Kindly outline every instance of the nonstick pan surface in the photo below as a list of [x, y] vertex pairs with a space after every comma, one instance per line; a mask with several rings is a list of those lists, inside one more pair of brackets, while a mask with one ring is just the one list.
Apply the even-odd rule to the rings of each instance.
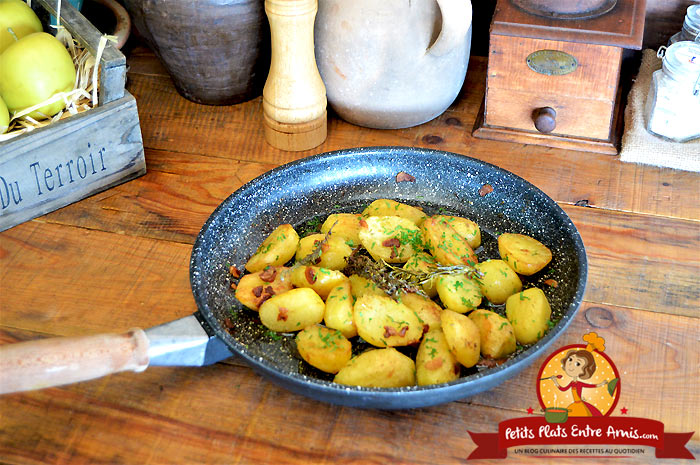
[[[587, 264], [583, 243], [572, 221], [554, 201], [533, 185], [509, 172], [484, 162], [454, 153], [406, 147], [374, 147], [342, 150], [310, 157], [276, 168], [241, 187], [219, 206], [204, 225], [194, 245], [190, 267], [192, 288], [201, 315], [232, 352], [262, 375], [292, 391], [324, 402], [357, 407], [391, 409], [425, 407], [464, 398], [489, 389], [512, 377], [535, 360], [566, 329], [581, 303], [586, 284]], [[553, 260], [542, 272], [524, 281], [525, 287], [537, 286], [544, 290], [558, 321], [545, 337], [502, 364], [492, 368], [463, 370], [461, 379], [441, 385], [389, 389], [352, 387], [331, 383], [332, 377], [308, 366], [296, 353], [293, 334], [279, 335], [262, 328], [256, 313], [243, 307], [235, 298], [229, 269], [233, 264], [243, 271], [245, 263], [268, 234], [280, 224], [289, 223], [299, 230], [310, 221], [335, 212], [358, 212], [374, 199], [388, 198], [422, 207], [429, 214], [442, 213], [467, 217], [480, 224], [484, 246], [480, 258], [499, 258], [495, 238], [501, 232], [517, 232], [533, 236], [552, 250]], [[399, 172], [409, 173], [416, 181], [396, 182]], [[547, 279], [556, 280], [557, 288], [543, 284]]]

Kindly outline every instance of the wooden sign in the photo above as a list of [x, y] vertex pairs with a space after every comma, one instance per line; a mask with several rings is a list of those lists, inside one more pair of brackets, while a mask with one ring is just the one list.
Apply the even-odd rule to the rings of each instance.
[[126, 92], [124, 97], [112, 102], [0, 144], [0, 231], [59, 208], [133, 178], [145, 174], [146, 170], [142, 139], [135, 98]]

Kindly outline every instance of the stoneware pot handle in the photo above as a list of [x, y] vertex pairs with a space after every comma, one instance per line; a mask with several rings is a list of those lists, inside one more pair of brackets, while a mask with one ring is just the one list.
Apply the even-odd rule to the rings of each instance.
[[436, 0], [440, 9], [442, 18], [442, 29], [438, 37], [432, 46], [428, 50], [428, 54], [436, 56], [442, 56], [448, 53], [464, 40], [472, 21], [472, 8], [470, 0]]
[[52, 338], [0, 346], [0, 394], [38, 389], [88, 380], [123, 371], [143, 371], [149, 364], [148, 348], [149, 342], [143, 330], [136, 328], [122, 334], [108, 334], [80, 337]]

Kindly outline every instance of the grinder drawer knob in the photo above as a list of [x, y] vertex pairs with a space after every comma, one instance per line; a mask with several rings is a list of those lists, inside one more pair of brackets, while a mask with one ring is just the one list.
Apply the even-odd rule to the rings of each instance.
[[533, 120], [536, 128], [539, 132], [546, 133], [550, 133], [555, 129], [556, 125], [556, 112], [553, 108], [549, 107], [537, 108], [533, 113]]

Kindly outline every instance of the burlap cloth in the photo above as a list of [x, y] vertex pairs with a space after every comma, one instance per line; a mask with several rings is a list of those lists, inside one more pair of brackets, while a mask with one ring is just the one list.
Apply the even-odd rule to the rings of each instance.
[[[624, 115], [625, 128], [622, 139], [620, 161], [654, 165], [689, 171], [700, 171], [700, 139], [684, 143], [674, 143], [659, 138], [649, 133], [645, 128], [644, 107], [650, 84], [652, 73], [661, 68], [661, 59], [657, 58], [655, 50], [645, 49], [643, 53], [643, 57], [638, 76], [631, 89]], [[697, 122], [700, 126], [700, 114]]]

